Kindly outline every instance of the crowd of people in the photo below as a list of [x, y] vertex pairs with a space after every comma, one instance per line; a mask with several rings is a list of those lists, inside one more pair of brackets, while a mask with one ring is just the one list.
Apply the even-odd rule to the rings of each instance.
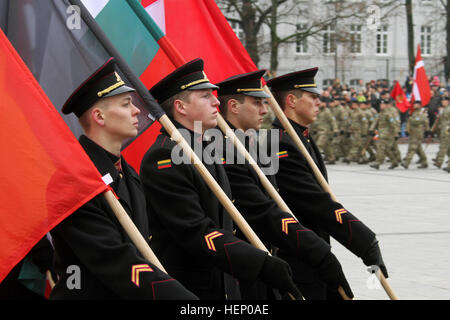
[[[438, 153], [432, 160], [435, 167], [441, 168], [450, 152], [449, 146], [449, 122], [448, 118], [450, 94], [450, 85], [445, 87], [435, 78], [430, 82], [431, 98], [427, 105], [422, 105], [421, 101], [415, 101], [409, 111], [401, 112], [396, 106], [396, 101], [390, 96], [394, 85], [390, 86], [386, 80], [371, 81], [357, 87], [352, 87], [341, 83], [338, 79], [331, 85], [322, 90], [319, 112], [316, 120], [309, 129], [328, 164], [334, 164], [339, 160], [348, 163], [370, 164], [372, 168], [379, 169], [387, 157], [391, 163], [388, 168], [393, 169], [400, 166], [408, 168], [415, 154], [419, 156], [420, 169], [428, 168], [428, 161], [422, 147], [423, 143], [428, 144], [436, 140], [440, 144]], [[407, 154], [402, 156], [397, 142], [409, 142]], [[412, 83], [408, 78], [403, 87], [407, 97], [411, 97]], [[443, 169], [450, 172], [450, 165]], [[271, 128], [269, 123], [265, 128]]]

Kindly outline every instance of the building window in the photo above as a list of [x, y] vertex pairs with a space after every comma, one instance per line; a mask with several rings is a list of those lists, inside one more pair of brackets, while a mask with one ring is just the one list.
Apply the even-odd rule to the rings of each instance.
[[[302, 36], [298, 35], [296, 39], [296, 52], [297, 54], [306, 53], [308, 52], [308, 45], [307, 38], [304, 36]], [[297, 33], [301, 33], [306, 31], [305, 30], [307, 29], [307, 24], [297, 24], [296, 29], [297, 29]]]
[[333, 79], [324, 79], [322, 82], [324, 87], [332, 86], [335, 80]]
[[388, 52], [388, 26], [386, 25], [382, 25], [377, 31], [376, 40], [377, 38], [376, 47], [376, 53], [379, 54], [387, 54]]
[[230, 24], [232, 28], [236, 35], [243, 44], [244, 44], [244, 34], [242, 29], [241, 28], [240, 23], [239, 23], [235, 21], [230, 21]]
[[428, 55], [432, 54], [431, 53], [431, 27], [429, 26], [421, 26], [420, 39], [420, 44], [422, 49], [422, 53]]
[[352, 86], [359, 86], [361, 82], [361, 79], [351, 79], [349, 83], [351, 87]]
[[336, 39], [335, 30], [334, 26], [326, 26], [322, 32], [323, 38], [323, 52], [326, 53], [334, 53], [336, 49]]
[[360, 25], [350, 25], [350, 52], [353, 53], [361, 53], [361, 30], [362, 26]]

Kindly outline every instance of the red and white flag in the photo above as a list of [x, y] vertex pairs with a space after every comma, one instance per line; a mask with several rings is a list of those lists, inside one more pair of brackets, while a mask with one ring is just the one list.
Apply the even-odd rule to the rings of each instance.
[[413, 82], [412, 95], [411, 99], [411, 103], [417, 100], [422, 101], [422, 106], [426, 106], [429, 102], [431, 98], [431, 91], [428, 78], [425, 71], [424, 64], [421, 55], [420, 43], [418, 47], [415, 64]]

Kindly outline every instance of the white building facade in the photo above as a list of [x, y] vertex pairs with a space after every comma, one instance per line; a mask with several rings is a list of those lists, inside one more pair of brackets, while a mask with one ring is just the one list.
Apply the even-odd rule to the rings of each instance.
[[[334, 25], [330, 25], [323, 30], [305, 39], [282, 44], [279, 49], [277, 75], [318, 66], [317, 84], [325, 86], [331, 84], [335, 78], [351, 86], [356, 86], [361, 82], [366, 83], [372, 80], [387, 79], [391, 85], [395, 79], [403, 84], [409, 73], [409, 67], [407, 47], [407, 24], [404, 0], [397, 1], [396, 5], [386, 7], [382, 5], [391, 1], [372, 1], [346, 0], [355, 3], [354, 10], [364, 11], [357, 17], [350, 17], [340, 20]], [[420, 44], [426, 71], [429, 78], [437, 75], [441, 82], [447, 82], [444, 78], [444, 61], [446, 54], [446, 43], [444, 7], [439, 0], [413, 0], [414, 50], [416, 55], [418, 43]], [[325, 19], [335, 7], [334, 0], [317, 0], [313, 1], [297, 1], [293, 14], [280, 23], [277, 30], [280, 38], [293, 33], [297, 30], [304, 30], [309, 28], [313, 20]], [[258, 67], [270, 69], [270, 53], [263, 53]], [[264, 28], [259, 37], [265, 41], [270, 40], [268, 28]], [[237, 23], [231, 23], [235, 31], [242, 40], [243, 36]]]

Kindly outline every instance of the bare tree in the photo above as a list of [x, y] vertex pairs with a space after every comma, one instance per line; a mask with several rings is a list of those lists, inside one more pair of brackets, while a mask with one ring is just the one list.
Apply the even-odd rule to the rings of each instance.
[[[275, 74], [279, 63], [279, 50], [281, 46], [303, 41], [312, 38], [317, 45], [323, 44], [323, 31], [327, 29], [334, 29], [333, 35], [327, 40], [331, 51], [335, 56], [335, 71], [336, 77], [338, 64], [342, 60], [337, 51], [338, 44], [343, 44], [351, 51], [355, 45], [359, 45], [358, 41], [348, 29], [348, 20], [356, 24], [364, 24], [367, 19], [367, 1], [359, 2], [348, 0], [323, 1], [319, 7], [316, 2], [308, 2], [296, 0], [217, 0], [227, 19], [240, 25], [243, 30], [245, 37], [244, 45], [257, 66], [260, 60], [260, 55], [266, 47], [269, 47], [270, 59], [270, 70]], [[394, 8], [401, 5], [399, 0], [391, 0], [387, 1], [370, 1], [380, 8]], [[267, 28], [270, 36], [268, 40], [257, 36], [263, 32], [263, 24]], [[396, 10], [387, 10], [384, 16], [380, 16], [381, 20], [385, 19]], [[297, 27], [299, 19], [307, 22], [303, 29]], [[287, 32], [280, 34], [279, 29]]]
[[413, 7], [412, 0], [406, 0], [405, 3], [406, 14], [407, 22], [407, 35], [408, 33], [407, 39], [408, 51], [409, 69], [412, 74], [414, 71], [415, 60], [414, 43], [414, 33], [413, 12]]

